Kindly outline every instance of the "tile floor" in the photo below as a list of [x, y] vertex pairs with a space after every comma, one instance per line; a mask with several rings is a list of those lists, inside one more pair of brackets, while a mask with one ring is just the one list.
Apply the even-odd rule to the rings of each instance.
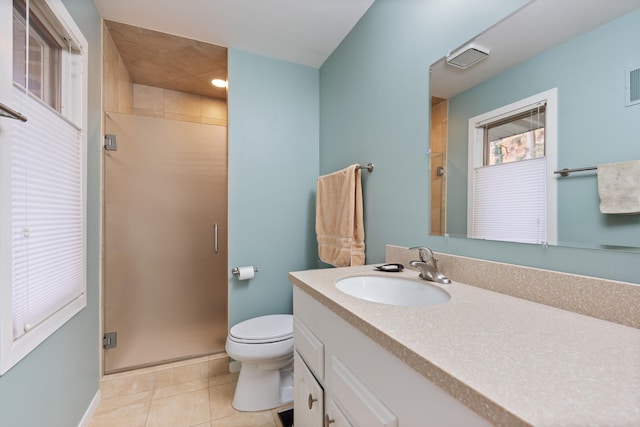
[[101, 382], [102, 400], [88, 427], [219, 427], [282, 427], [276, 411], [284, 408], [257, 412], [239, 412], [232, 408], [231, 403], [238, 373], [220, 373], [221, 368], [228, 372], [228, 359], [211, 357], [176, 364], [108, 376]]

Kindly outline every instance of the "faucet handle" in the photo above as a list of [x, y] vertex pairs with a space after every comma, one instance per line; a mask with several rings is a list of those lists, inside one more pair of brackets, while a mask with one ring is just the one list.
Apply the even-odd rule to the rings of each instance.
[[416, 246], [408, 249], [413, 250], [417, 250], [419, 255], [420, 261], [425, 262], [434, 257], [432, 250], [427, 247], [423, 246]]

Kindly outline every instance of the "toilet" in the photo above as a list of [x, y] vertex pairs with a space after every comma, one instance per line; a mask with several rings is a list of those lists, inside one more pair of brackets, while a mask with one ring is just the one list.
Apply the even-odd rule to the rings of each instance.
[[293, 316], [289, 314], [277, 314], [252, 318], [237, 324], [231, 328], [225, 346], [228, 356], [242, 363], [232, 403], [233, 407], [240, 411], [257, 411], [271, 409], [293, 402]]

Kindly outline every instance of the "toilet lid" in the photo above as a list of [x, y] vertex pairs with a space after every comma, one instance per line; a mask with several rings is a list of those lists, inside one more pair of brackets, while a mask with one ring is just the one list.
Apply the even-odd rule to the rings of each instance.
[[247, 343], [263, 343], [268, 342], [281, 341], [292, 337], [293, 333], [293, 316], [289, 314], [272, 315], [262, 316], [246, 320], [232, 327], [229, 334], [231, 338], [235, 341]]

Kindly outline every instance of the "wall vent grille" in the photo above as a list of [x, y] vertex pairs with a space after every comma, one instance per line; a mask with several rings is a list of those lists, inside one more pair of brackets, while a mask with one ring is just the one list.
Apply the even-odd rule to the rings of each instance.
[[625, 101], [625, 105], [628, 106], [640, 104], [640, 66], [635, 68], [627, 71], [625, 76], [626, 80]]

